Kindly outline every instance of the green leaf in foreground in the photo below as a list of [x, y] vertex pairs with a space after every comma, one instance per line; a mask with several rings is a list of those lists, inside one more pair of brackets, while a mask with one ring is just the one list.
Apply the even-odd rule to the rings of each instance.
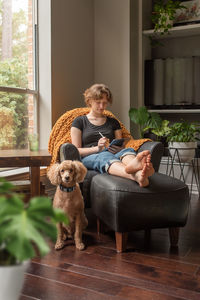
[[11, 186], [1, 179], [0, 182], [0, 188], [1, 192], [0, 197], [0, 208], [1, 206], [0, 215], [0, 265], [20, 262], [32, 258], [36, 255], [36, 249], [42, 257], [50, 251], [49, 246], [45, 239], [48, 237], [55, 242], [57, 234], [56, 223], [61, 222], [68, 224], [68, 220], [64, 213], [60, 210], [53, 208], [51, 199], [46, 197], [36, 197], [31, 199], [28, 206], [24, 204], [20, 196], [11, 192]]

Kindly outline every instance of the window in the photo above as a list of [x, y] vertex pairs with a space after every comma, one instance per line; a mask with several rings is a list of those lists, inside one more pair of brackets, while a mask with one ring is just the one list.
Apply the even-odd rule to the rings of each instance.
[[38, 99], [37, 84], [37, 74], [36, 43], [37, 39], [36, 8], [36, 0], [0, 0], [0, 149], [21, 149], [28, 148], [28, 136], [30, 133], [37, 132], [37, 103]]

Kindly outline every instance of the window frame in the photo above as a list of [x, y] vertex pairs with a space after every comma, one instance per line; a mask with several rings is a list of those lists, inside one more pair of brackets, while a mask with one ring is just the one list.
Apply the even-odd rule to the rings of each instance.
[[35, 105], [34, 114], [35, 126], [34, 131], [38, 133], [39, 127], [38, 121], [39, 119], [39, 96], [38, 85], [38, 81], [39, 75], [38, 77], [39, 71], [39, 59], [38, 38], [38, 0], [32, 0], [33, 20], [33, 29], [32, 27], [33, 33], [33, 85], [34, 89], [24, 88], [13, 87], [5, 86], [1, 86], [0, 84], [0, 92], [14, 93], [19, 94], [33, 95], [35, 98]]

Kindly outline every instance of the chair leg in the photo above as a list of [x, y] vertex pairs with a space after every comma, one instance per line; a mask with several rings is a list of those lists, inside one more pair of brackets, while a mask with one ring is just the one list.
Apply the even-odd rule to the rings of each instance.
[[118, 253], [124, 252], [126, 251], [126, 247], [127, 243], [128, 233], [126, 232], [120, 233], [122, 232], [115, 232], [116, 244], [116, 249]]
[[176, 247], [178, 245], [179, 235], [179, 229], [180, 231], [179, 227], [171, 227], [173, 228], [169, 228], [169, 232], [170, 242], [172, 247]]
[[97, 216], [97, 234], [99, 237], [101, 230], [101, 223], [99, 218]]
[[151, 237], [151, 229], [145, 229], [145, 239], [149, 240]]

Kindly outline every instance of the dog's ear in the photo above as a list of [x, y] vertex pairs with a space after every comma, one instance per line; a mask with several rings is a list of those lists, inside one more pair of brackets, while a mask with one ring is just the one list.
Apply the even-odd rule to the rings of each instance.
[[78, 183], [83, 181], [85, 177], [87, 172], [87, 168], [79, 161], [73, 161], [73, 163], [75, 170], [75, 181], [78, 182]]
[[59, 172], [60, 168], [60, 164], [58, 163], [56, 163], [51, 166], [50, 167], [47, 173], [47, 176], [52, 184], [55, 185], [59, 185], [62, 181], [61, 182], [60, 170]]

